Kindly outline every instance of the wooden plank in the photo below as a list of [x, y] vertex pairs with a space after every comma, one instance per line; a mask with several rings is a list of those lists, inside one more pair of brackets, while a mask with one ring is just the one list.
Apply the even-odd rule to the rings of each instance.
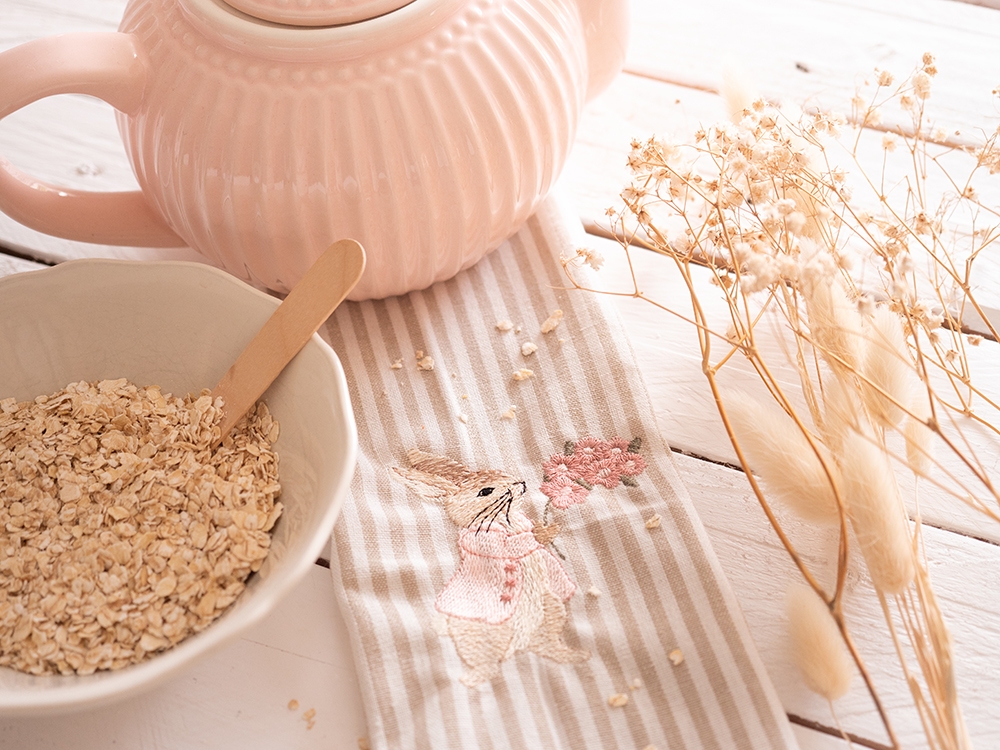
[[793, 723], [792, 730], [802, 750], [850, 750], [847, 742], [842, 739], [801, 726]]
[[[211, 748], [215, 750], [245, 750], [249, 748], [280, 748], [289, 750], [354, 749], [366, 733], [363, 710], [346, 631], [335, 598], [329, 570], [314, 565], [305, 580], [282, 602], [278, 610], [236, 642], [153, 691], [96, 710], [55, 717], [0, 720], [0, 746], [36, 750], [59, 750], [71, 746], [79, 750], [106, 750], [110, 748]], [[315, 708], [315, 722], [312, 728], [302, 714]], [[299, 708], [287, 707], [294, 698]]]
[[[996, 40], [1000, 37], [1000, 13], [988, 8], [942, 0], [915, 0], [903, 4], [892, 0], [776, 0], [750, 5], [733, 0], [672, 4], [669, 13], [660, 12], [661, 0], [632, 0], [633, 26], [627, 69], [671, 81], [718, 91], [726, 69], [738, 70], [764, 94], [778, 99], [814, 103], [846, 113], [857, 83], [877, 67], [892, 70], [902, 79], [918, 64], [924, 52], [935, 53], [940, 72], [934, 82], [932, 100], [942, 107], [938, 124], [950, 131], [983, 128], [990, 133], [998, 124], [990, 93], [997, 85], [997, 70], [988, 62], [995, 59]], [[901, 122], [903, 118], [887, 111], [886, 116]]]
[[722, 100], [716, 95], [623, 73], [604, 93], [588, 104], [581, 119], [573, 150], [558, 184], [559, 188], [572, 197], [574, 206], [581, 216], [594, 220], [602, 220], [608, 207], [620, 208], [619, 192], [630, 182], [627, 161], [631, 139], [644, 140], [656, 135], [671, 139], [688, 140], [701, 125], [723, 120], [727, 116]]
[[37, 270], [47, 267], [45, 265], [32, 261], [0, 252], [0, 277], [22, 272]]
[[1000, 10], [1000, 0], [954, 0], [957, 1], [989, 8], [996, 10]]
[[41, 34], [53, 34], [77, 31], [111, 31], [116, 30], [127, 0], [88, 0], [70, 5], [58, 0], [4, 0], [0, 30], [0, 39], [5, 46], [12, 46], [36, 38]]

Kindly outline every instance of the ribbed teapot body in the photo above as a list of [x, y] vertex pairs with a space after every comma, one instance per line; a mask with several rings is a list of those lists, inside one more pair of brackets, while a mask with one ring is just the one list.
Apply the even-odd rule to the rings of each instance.
[[423, 288], [471, 265], [518, 229], [548, 192], [568, 156], [587, 88], [587, 63], [578, 11], [571, 0], [420, 0], [380, 18], [343, 28], [265, 30], [262, 40], [240, 36], [240, 24], [257, 25], [239, 17], [219, 24], [198, 14], [198, 7], [212, 0], [132, 0], [120, 28], [139, 37], [148, 57], [149, 79], [141, 111], [118, 122], [143, 193], [176, 233], [213, 263], [258, 286], [286, 292], [329, 244], [344, 236], [358, 239], [368, 251], [368, 268], [352, 299], [378, 298]]

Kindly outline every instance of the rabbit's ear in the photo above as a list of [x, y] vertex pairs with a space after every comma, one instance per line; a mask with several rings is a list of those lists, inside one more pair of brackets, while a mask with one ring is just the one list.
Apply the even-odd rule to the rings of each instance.
[[416, 471], [436, 476], [457, 486], [463, 480], [473, 475], [469, 468], [463, 464], [447, 457], [429, 453], [412, 448], [406, 455], [412, 468]]
[[421, 497], [430, 500], [441, 503], [447, 497], [456, 493], [459, 489], [456, 484], [443, 477], [413, 468], [393, 467], [393, 471], [399, 480]]

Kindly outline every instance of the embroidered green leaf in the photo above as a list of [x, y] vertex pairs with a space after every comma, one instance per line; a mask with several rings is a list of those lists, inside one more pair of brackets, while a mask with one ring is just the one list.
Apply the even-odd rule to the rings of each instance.
[[575, 449], [575, 442], [567, 440], [564, 444], [564, 455], [572, 455]]
[[637, 453], [640, 451], [642, 443], [642, 437], [636, 437], [628, 444], [628, 451], [632, 453]]
[[621, 475], [620, 479], [623, 484], [630, 487], [638, 487], [638, 482], [634, 477], [627, 475]]
[[583, 487], [589, 491], [593, 489], [593, 485], [592, 485], [582, 478], [576, 478], [574, 481], [579, 485]]

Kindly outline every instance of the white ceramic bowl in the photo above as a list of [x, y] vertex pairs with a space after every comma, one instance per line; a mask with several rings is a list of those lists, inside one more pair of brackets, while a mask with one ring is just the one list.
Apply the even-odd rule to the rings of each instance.
[[[279, 302], [219, 270], [193, 263], [84, 260], [0, 279], [0, 398], [27, 399], [57, 390], [74, 381], [125, 377], [138, 384], [159, 384], [165, 393], [183, 394], [206, 387], [211, 389]], [[234, 638], [267, 615], [310, 568], [326, 547], [354, 470], [357, 447], [356, 430], [344, 373], [334, 351], [315, 335], [263, 396], [282, 429], [274, 448], [278, 454], [284, 512], [274, 529], [269, 557], [231, 608], [206, 630], [137, 666], [85, 676], [32, 676], [0, 667], [0, 715], [21, 715], [74, 710], [114, 700], [148, 688]]]

